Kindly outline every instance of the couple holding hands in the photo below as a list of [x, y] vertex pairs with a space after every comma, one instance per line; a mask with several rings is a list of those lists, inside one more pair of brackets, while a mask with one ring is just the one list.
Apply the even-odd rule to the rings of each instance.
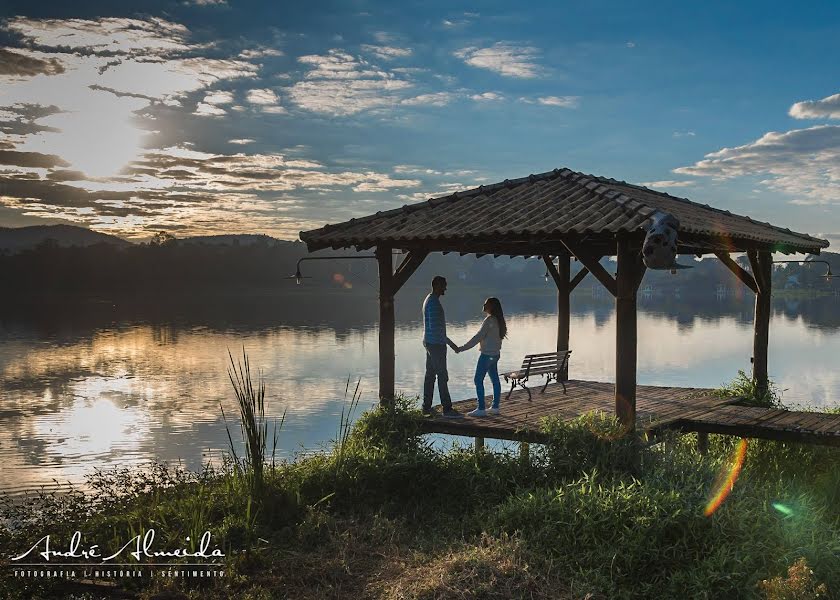
[[[422, 413], [427, 416], [433, 415], [432, 402], [436, 378], [444, 416], [457, 418], [463, 416], [453, 408], [448, 386], [447, 355], [447, 345], [457, 353], [467, 350], [479, 344], [480, 352], [474, 379], [479, 407], [466, 414], [472, 417], [481, 417], [500, 414], [501, 385], [498, 372], [498, 364], [502, 342], [508, 333], [500, 301], [494, 297], [489, 298], [484, 302], [483, 309], [486, 316], [478, 333], [463, 346], [459, 346], [447, 337], [444, 311], [440, 299], [445, 293], [447, 286], [446, 278], [436, 275], [432, 281], [432, 290], [423, 302], [424, 332], [423, 344], [426, 350], [426, 366]], [[492, 384], [494, 399], [491, 408], [485, 408], [484, 379], [489, 374]]]

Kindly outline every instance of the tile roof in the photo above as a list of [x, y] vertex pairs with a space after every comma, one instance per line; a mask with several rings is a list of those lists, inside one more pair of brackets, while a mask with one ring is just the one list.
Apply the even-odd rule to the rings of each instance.
[[543, 241], [585, 236], [590, 240], [609, 240], [621, 232], [640, 234], [652, 213], [661, 210], [673, 214], [680, 222], [680, 251], [742, 250], [756, 248], [787, 252], [818, 252], [829, 245], [827, 241], [632, 184], [564, 169], [549, 172], [476, 188], [415, 204], [300, 233], [300, 237], [312, 251], [324, 248], [365, 247], [386, 244], [396, 247], [428, 246], [436, 250], [469, 251], [472, 243], [476, 248], [511, 243], [537, 244]]

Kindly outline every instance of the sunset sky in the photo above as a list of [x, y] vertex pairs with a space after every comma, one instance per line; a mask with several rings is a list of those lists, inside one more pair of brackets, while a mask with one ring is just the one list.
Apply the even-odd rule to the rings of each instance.
[[226, 233], [262, 233], [295, 240], [299, 231], [471, 187], [563, 167], [630, 181], [840, 242], [840, 2], [695, 2], [691, 8], [672, 2], [325, 2], [237, 2], [233, 0], [170, 1], [166, 2], [3, 2], [0, 19], [0, 227], [67, 222], [138, 240], [164, 229], [178, 236]]

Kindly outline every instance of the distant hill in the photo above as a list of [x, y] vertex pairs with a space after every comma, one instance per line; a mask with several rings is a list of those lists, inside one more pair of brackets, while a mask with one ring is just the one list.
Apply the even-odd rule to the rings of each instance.
[[57, 225], [40, 225], [15, 228], [0, 227], [0, 250], [6, 250], [12, 253], [34, 248], [48, 240], [53, 240], [61, 247], [79, 246], [84, 247], [102, 243], [110, 244], [123, 247], [133, 245], [129, 242], [118, 237], [93, 231], [82, 227], [59, 224]]
[[223, 234], [219, 235], [197, 236], [176, 239], [178, 244], [215, 245], [231, 246], [233, 245], [248, 246], [258, 244], [272, 246], [291, 244], [295, 243], [278, 239], [265, 234]]

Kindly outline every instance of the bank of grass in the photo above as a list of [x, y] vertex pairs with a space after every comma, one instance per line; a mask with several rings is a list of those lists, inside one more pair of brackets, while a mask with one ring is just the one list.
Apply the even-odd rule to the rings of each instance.
[[[119, 590], [74, 588], [75, 593], [97, 598], [117, 592], [143, 598], [584, 598], [835, 598], [840, 591], [840, 452], [836, 449], [750, 440], [741, 474], [722, 506], [708, 518], [702, 514], [717, 482], [730, 470], [737, 440], [711, 435], [708, 454], [698, 455], [693, 436], [673, 436], [650, 448], [623, 433], [615, 421], [605, 415], [587, 414], [570, 424], [545, 422], [552, 443], [532, 446], [526, 462], [516, 453], [433, 449], [419, 431], [420, 414], [402, 397], [393, 409], [371, 409], [350, 428], [341, 427], [334, 449], [265, 467], [259, 488], [237, 473], [235, 464], [193, 473], [161, 466], [142, 472], [112, 471], [92, 476], [90, 493], [44, 494], [23, 504], [6, 502], [3, 517], [15, 527], [0, 530], [0, 546], [4, 557], [29, 547], [47, 530], [65, 544], [74, 530], [83, 530], [85, 539], [110, 548], [153, 526], [158, 531], [157, 547], [177, 547], [209, 530], [225, 552], [225, 579], [126, 580]], [[4, 563], [0, 597], [67, 597], [69, 588], [60, 583], [14, 579]]]

